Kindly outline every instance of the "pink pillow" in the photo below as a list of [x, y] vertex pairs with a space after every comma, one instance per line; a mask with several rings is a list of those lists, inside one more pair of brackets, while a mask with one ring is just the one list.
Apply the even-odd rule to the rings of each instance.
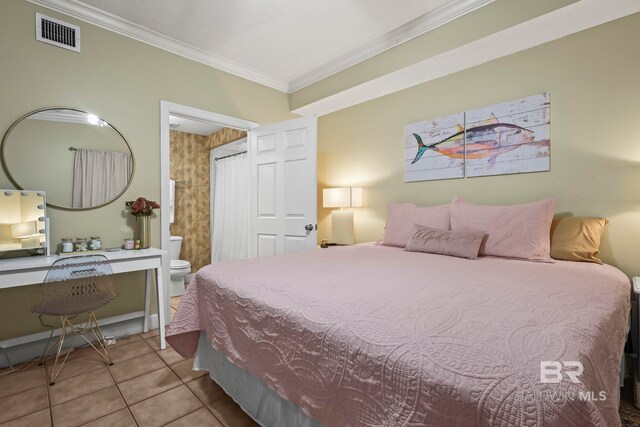
[[480, 247], [485, 236], [485, 232], [462, 232], [450, 231], [426, 227], [414, 224], [412, 230], [415, 234], [409, 239], [405, 251], [422, 252], [453, 256], [471, 259], [477, 259]]
[[549, 198], [532, 203], [507, 206], [487, 206], [471, 204], [455, 196], [451, 205], [451, 230], [465, 232], [472, 231], [486, 231], [487, 237], [480, 248], [480, 254], [502, 257], [525, 259], [533, 261], [554, 262], [550, 257], [550, 229], [553, 218], [555, 205], [555, 199]]
[[407, 243], [413, 234], [412, 228], [415, 223], [423, 226], [445, 230], [450, 230], [450, 204], [432, 207], [418, 207], [412, 203], [388, 203], [388, 217], [383, 239], [383, 245], [405, 247]]

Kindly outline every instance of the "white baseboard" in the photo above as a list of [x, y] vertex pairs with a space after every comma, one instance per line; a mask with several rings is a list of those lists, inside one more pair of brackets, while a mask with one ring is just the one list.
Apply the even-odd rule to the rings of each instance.
[[[40, 357], [43, 351], [50, 333], [46, 331], [38, 333], [0, 341], [0, 368], [28, 361]], [[99, 324], [104, 335], [119, 338], [127, 337], [133, 335], [143, 332], [144, 311], [138, 311], [99, 320]], [[158, 328], [158, 314], [149, 316], [149, 328], [154, 329]], [[59, 329], [54, 332], [54, 336], [61, 334]], [[78, 344], [82, 345], [84, 341], [78, 340]]]
[[156, 314], [149, 316], [149, 328], [150, 330], [157, 329], [159, 326], [158, 315]]

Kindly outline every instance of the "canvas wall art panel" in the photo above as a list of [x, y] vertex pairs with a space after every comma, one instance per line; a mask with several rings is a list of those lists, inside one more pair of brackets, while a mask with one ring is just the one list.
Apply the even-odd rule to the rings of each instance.
[[550, 93], [542, 93], [512, 101], [406, 125], [404, 131], [404, 172], [405, 182], [536, 172], [550, 171]]
[[458, 113], [450, 115], [406, 125], [404, 132], [404, 146], [405, 182], [459, 178], [464, 178], [464, 113]]
[[543, 93], [513, 101], [468, 111], [465, 114], [466, 137], [465, 142], [465, 176], [472, 177], [522, 173], [546, 171], [550, 170], [550, 138], [549, 131], [550, 121], [549, 116], [550, 106], [548, 93]]

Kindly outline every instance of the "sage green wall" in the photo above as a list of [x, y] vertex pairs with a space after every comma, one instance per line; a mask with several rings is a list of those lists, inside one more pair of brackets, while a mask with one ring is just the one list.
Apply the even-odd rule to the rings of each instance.
[[463, 45], [480, 38], [484, 37], [573, 3], [578, 0], [497, 0], [492, 3], [462, 17], [406, 42], [289, 95], [290, 107], [294, 110], [303, 106], [352, 87]]
[[[611, 220], [603, 245], [603, 258], [631, 275], [640, 275], [640, 101], [640, 54], [640, 13], [507, 57], [319, 118], [319, 189], [334, 186], [362, 185], [365, 189], [364, 198], [365, 208], [355, 209], [356, 237], [358, 242], [377, 240], [382, 236], [388, 201], [409, 201], [424, 205], [448, 203], [455, 194], [476, 203], [506, 204], [526, 202], [549, 196], [557, 197], [557, 211], [580, 215], [603, 216]], [[405, 124], [519, 98], [544, 91], [551, 92], [551, 172], [411, 183], [403, 183], [403, 128]], [[328, 238], [330, 230], [329, 209], [319, 209], [319, 239]]]
[[[119, 246], [124, 238], [132, 236], [134, 220], [123, 213], [124, 201], [143, 196], [156, 200], [160, 198], [159, 123], [161, 99], [262, 123], [270, 123], [294, 117], [289, 111], [287, 95], [133, 40], [36, 6], [23, 0], [3, 0], [0, 9], [0, 129], [2, 133], [20, 116], [35, 109], [48, 106], [71, 106], [93, 112], [114, 124], [130, 142], [136, 162], [136, 169], [131, 186], [121, 198], [104, 208], [82, 212], [50, 211], [53, 244], [65, 236], [101, 235], [106, 246]], [[0, 331], [0, 340], [42, 330], [36, 317], [30, 313], [33, 292], [37, 286], [0, 291], [0, 312], [5, 320]], [[82, 52], [77, 53], [35, 41], [35, 11], [81, 26]], [[143, 276], [139, 274], [117, 276], [119, 297], [100, 312], [101, 317], [141, 310], [143, 306]], [[160, 245], [160, 222], [157, 218], [152, 221], [152, 244]], [[0, 188], [12, 188], [4, 173], [0, 171]]]

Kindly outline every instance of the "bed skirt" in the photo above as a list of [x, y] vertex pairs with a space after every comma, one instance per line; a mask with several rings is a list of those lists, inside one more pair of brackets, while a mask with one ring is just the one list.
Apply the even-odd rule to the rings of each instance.
[[193, 370], [207, 370], [211, 378], [252, 418], [263, 427], [283, 426], [294, 427], [323, 427], [320, 422], [310, 418], [296, 405], [283, 398], [253, 375], [229, 361], [223, 353], [213, 347], [208, 340], [205, 332], [200, 332], [199, 340]]

